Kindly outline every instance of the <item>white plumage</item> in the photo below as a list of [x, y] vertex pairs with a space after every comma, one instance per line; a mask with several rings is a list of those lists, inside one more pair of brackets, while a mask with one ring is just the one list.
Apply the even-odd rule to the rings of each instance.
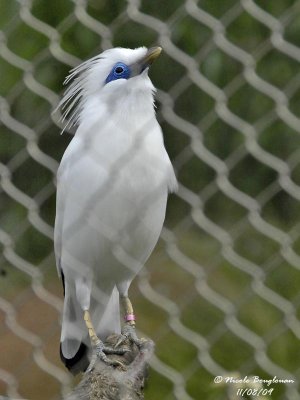
[[176, 189], [176, 179], [168, 156], [164, 147], [161, 128], [156, 120], [153, 101], [154, 88], [148, 76], [148, 67], [160, 52], [159, 48], [148, 50], [143, 47], [135, 49], [114, 48], [106, 51], [74, 69], [66, 81], [71, 83], [60, 104], [65, 110], [65, 117], [69, 119], [69, 124], [78, 126], [76, 133], [64, 154], [58, 171], [57, 204], [55, 227], [55, 249], [58, 271], [64, 278], [65, 295], [61, 339], [61, 350], [63, 358], [69, 360], [77, 357], [82, 342], [90, 347], [89, 335], [83, 317], [83, 312], [89, 309], [98, 337], [103, 340], [111, 332], [120, 332], [119, 295], [126, 296], [131, 282], [150, 255], [159, 237], [164, 220], [168, 192]]

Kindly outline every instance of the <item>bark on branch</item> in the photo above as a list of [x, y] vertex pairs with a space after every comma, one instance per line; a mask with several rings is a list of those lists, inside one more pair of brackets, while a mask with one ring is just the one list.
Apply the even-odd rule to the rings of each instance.
[[[84, 374], [81, 381], [71, 394], [64, 399], [66, 400], [144, 400], [143, 388], [147, 373], [147, 362], [150, 358], [153, 352], [154, 344], [151, 340], [146, 340], [140, 349], [128, 340], [121, 345], [129, 350], [123, 355], [109, 355], [108, 358], [120, 361], [125, 365], [124, 370], [120, 367], [112, 367], [105, 364], [98, 359], [94, 357], [89, 368], [89, 370], [92, 364], [92, 369]], [[106, 339], [105, 344], [113, 347], [119, 339], [119, 335], [111, 335]]]

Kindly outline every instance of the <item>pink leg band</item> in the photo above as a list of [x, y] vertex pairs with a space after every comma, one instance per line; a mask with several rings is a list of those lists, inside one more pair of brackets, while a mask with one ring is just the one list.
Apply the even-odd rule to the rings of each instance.
[[131, 321], [135, 321], [136, 319], [134, 314], [129, 314], [125, 315], [125, 321], [127, 322]]

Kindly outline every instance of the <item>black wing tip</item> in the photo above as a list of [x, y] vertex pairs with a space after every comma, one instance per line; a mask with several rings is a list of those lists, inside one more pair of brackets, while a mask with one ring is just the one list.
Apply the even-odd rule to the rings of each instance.
[[61, 279], [62, 277], [63, 292], [64, 298], [65, 296], [65, 278], [62, 270], [60, 267]]
[[73, 358], [69, 359], [64, 357], [63, 352], [62, 354], [61, 342], [60, 345], [60, 357], [62, 361], [68, 370], [74, 375], [75, 375], [81, 372], [85, 372], [89, 365], [90, 361], [88, 355], [88, 348], [85, 344], [81, 342], [80, 346], [77, 352]]

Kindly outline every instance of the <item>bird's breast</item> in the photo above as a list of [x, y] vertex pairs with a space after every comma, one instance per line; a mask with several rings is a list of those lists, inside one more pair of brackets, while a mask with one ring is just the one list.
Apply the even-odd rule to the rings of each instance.
[[62, 164], [62, 175], [58, 186], [65, 191], [65, 200], [64, 226], [67, 231], [74, 231], [73, 226], [81, 227], [71, 239], [72, 251], [76, 251], [80, 243], [83, 247], [80, 252], [96, 260], [106, 252], [111, 252], [111, 244], [118, 244], [136, 259], [144, 262], [152, 250], [158, 238], [164, 220], [168, 188], [168, 177], [170, 173], [170, 163], [164, 147], [160, 128], [156, 120], [147, 121], [142, 124], [136, 124], [124, 120], [121, 125], [115, 121], [103, 121], [102, 126], [97, 123], [93, 124], [84, 134], [76, 135], [67, 151]]

